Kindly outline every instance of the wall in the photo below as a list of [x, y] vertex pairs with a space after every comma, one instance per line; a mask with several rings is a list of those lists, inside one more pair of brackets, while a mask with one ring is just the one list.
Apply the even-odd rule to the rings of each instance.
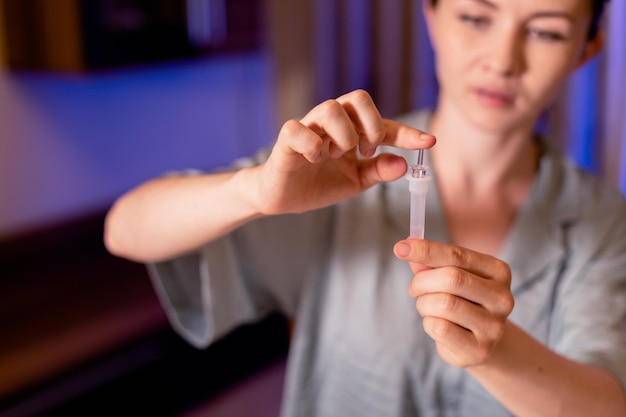
[[117, 196], [140, 182], [172, 169], [196, 168], [208, 169], [228, 163], [232, 158], [255, 150], [273, 138], [275, 133], [269, 58], [260, 52], [206, 58], [82, 75], [51, 73], [12, 73], [0, 70], [0, 239], [108, 207]]

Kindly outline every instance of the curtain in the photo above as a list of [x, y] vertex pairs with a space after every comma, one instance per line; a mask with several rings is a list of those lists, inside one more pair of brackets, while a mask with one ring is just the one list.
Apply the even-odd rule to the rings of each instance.
[[[357, 88], [367, 89], [373, 97], [384, 117], [393, 117], [413, 109], [434, 104], [437, 91], [432, 55], [423, 20], [420, 0], [275, 0], [266, 0], [269, 33], [268, 44], [274, 59], [279, 121], [300, 117], [315, 104]], [[612, 0], [605, 18], [606, 46], [602, 53], [578, 71], [566, 85], [555, 104], [546, 113], [542, 125], [551, 139], [560, 146], [582, 167], [597, 173], [618, 186], [626, 194], [626, 64], [626, 1]]]
[[358, 88], [365, 88], [374, 97], [382, 113], [389, 118], [418, 106], [433, 104], [436, 93], [436, 84], [431, 52], [422, 19], [420, 2], [415, 0], [299, 0], [295, 2], [288, 0], [266, 0], [268, 7], [269, 46], [274, 59], [278, 98], [279, 118], [284, 119], [298, 117], [319, 102]]
[[598, 73], [586, 75], [588, 77], [603, 80], [599, 95], [599, 100], [603, 105], [603, 112], [599, 121], [603, 129], [601, 137], [606, 138], [600, 142], [601, 158], [598, 168], [603, 175], [613, 182], [619, 184], [623, 192], [626, 193], [626, 60], [626, 25], [626, 2], [622, 0], [613, 0], [607, 34], [607, 52], [603, 58], [603, 66]]

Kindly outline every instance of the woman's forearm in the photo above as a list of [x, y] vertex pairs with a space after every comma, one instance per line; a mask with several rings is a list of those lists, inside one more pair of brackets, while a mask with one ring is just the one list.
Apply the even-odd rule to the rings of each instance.
[[118, 199], [111, 208], [106, 218], [104, 238], [106, 247], [112, 254], [139, 262], [151, 262], [170, 258], [198, 248], [203, 244], [221, 236], [258, 215], [245, 194], [245, 185], [246, 177], [255, 168], [250, 168], [240, 171], [206, 175], [182, 176], [165, 176], [147, 182], [130, 191]]
[[554, 417], [558, 416], [577, 417], [587, 417], [591, 416], [614, 417], [626, 416], [626, 398], [623, 388], [617, 379], [606, 370], [575, 362], [557, 354], [538, 342], [513, 323], [508, 322], [506, 331], [499, 345], [486, 363], [467, 368], [470, 373], [507, 408], [518, 417]]

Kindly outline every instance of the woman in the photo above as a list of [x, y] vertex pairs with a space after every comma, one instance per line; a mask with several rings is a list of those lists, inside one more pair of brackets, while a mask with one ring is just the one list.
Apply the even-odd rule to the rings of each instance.
[[[286, 416], [606, 416], [626, 416], [626, 221], [626, 204], [621, 193], [577, 169], [534, 132], [535, 123], [568, 75], [595, 55], [602, 47], [602, 34], [596, 29], [604, 1], [582, 0], [432, 0], [423, 7], [436, 58], [440, 90], [436, 109], [410, 114], [393, 121], [382, 119], [367, 92], [355, 91], [316, 106], [301, 120], [285, 122], [271, 151], [236, 163], [230, 172], [174, 176], [152, 180], [119, 198], [106, 219], [106, 244], [112, 253], [149, 264], [156, 288], [175, 328], [193, 344], [203, 348], [236, 326], [278, 309], [295, 320], [282, 413]], [[402, 178], [418, 149], [425, 149], [434, 178], [427, 200], [426, 239], [407, 239], [409, 200], [406, 181]]]

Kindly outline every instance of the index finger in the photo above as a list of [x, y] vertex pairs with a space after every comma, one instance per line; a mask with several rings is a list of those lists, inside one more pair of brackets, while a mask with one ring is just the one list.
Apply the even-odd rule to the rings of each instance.
[[398, 258], [414, 263], [422, 264], [434, 268], [448, 266], [452, 266], [460, 268], [479, 276], [501, 280], [508, 280], [510, 276], [510, 270], [507, 264], [498, 258], [455, 245], [447, 243], [431, 241], [423, 239], [406, 239], [397, 243], [394, 247], [394, 252]]
[[385, 127], [383, 119], [371, 97], [365, 90], [356, 90], [338, 97], [337, 100], [344, 108], [353, 122], [359, 135], [359, 146], [361, 154], [366, 157], [373, 155], [378, 145], [382, 144], [386, 134]]
[[427, 133], [392, 120], [383, 118], [371, 97], [365, 90], [356, 90], [341, 96], [336, 99], [344, 108], [352, 121], [359, 136], [359, 145], [362, 156], [371, 156], [379, 145], [388, 145], [410, 149], [421, 149], [433, 147], [435, 140], [434, 136]]
[[393, 120], [387, 119], [383, 119], [386, 134], [383, 140], [383, 144], [395, 147], [415, 150], [416, 149], [425, 149], [430, 148], [435, 145], [436, 139], [434, 136], [428, 133]]

